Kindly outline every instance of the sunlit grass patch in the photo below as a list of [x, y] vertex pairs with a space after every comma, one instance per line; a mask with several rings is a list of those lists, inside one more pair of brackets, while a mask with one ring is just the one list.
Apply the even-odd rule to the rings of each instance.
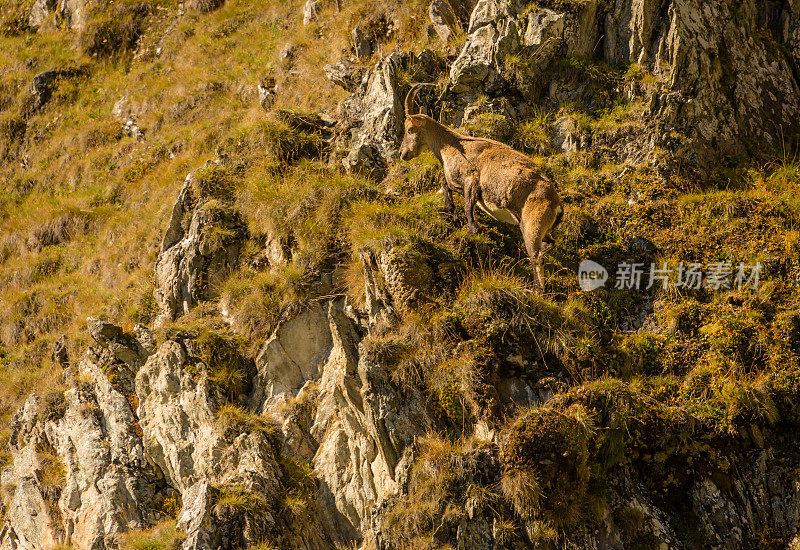
[[120, 550], [172, 550], [183, 541], [185, 535], [176, 528], [174, 519], [166, 519], [150, 528], [138, 531], [131, 531], [120, 536]]

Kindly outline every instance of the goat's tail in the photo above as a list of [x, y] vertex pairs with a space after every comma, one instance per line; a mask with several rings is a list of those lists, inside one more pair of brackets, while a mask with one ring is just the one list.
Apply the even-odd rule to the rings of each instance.
[[554, 244], [555, 242], [554, 238], [552, 237], [552, 233], [555, 229], [561, 222], [563, 217], [564, 211], [563, 204], [559, 204], [557, 208], [555, 220], [543, 239], [543, 241], [549, 244]]

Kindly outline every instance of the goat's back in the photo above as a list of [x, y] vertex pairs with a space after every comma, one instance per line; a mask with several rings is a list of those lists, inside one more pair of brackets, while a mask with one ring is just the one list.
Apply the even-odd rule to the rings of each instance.
[[558, 198], [555, 187], [540, 166], [527, 156], [509, 146], [493, 140], [473, 138], [464, 142], [465, 152], [475, 160], [476, 167], [480, 172], [480, 183], [482, 192], [487, 200], [510, 207], [515, 205], [519, 210], [530, 195], [557, 202]]

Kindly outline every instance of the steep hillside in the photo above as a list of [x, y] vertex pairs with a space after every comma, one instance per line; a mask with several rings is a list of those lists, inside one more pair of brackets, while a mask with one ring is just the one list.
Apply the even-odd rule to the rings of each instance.
[[[687, 548], [796, 548], [799, 543], [800, 251], [800, 3], [794, 0], [433, 0], [266, 0], [5, 0], [0, 9], [0, 183], [0, 468], [0, 549], [151, 549]], [[537, 293], [519, 230], [478, 213], [478, 233], [468, 232], [460, 196], [454, 216], [442, 211], [442, 169], [430, 152], [406, 163], [396, 158], [405, 115], [403, 101], [413, 82], [433, 84], [419, 95], [416, 107], [466, 134], [500, 140], [524, 152], [556, 183], [566, 209], [545, 264], [546, 289]], [[591, 290], [579, 276], [589, 260], [608, 273], [606, 284]]]

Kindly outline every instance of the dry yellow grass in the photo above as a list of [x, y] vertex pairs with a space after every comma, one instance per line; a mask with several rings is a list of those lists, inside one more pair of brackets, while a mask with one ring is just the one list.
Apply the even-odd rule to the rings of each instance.
[[[378, 56], [418, 40], [422, 32], [420, 2], [326, 3], [316, 22], [302, 26], [303, 0], [257, 2], [230, 0], [208, 14], [191, 10], [180, 16], [175, 1], [157, 0], [140, 5], [114, 0], [104, 13], [92, 13], [84, 35], [66, 32], [47, 21], [35, 34], [18, 25], [27, 6], [17, 1], [3, 17], [0, 45], [7, 53], [0, 79], [0, 177], [5, 191], [0, 203], [0, 376], [4, 382], [0, 397], [0, 423], [4, 423], [30, 391], [43, 390], [57, 381], [61, 370], [50, 361], [50, 345], [63, 334], [68, 335], [70, 356], [75, 359], [84, 343], [83, 320], [93, 314], [127, 326], [153, 318], [153, 267], [172, 204], [185, 176], [220, 151], [245, 165], [244, 182], [262, 181], [267, 189], [275, 182], [274, 162], [264, 155], [265, 115], [258, 103], [256, 86], [266, 75], [278, 78], [279, 105], [299, 110], [331, 110], [347, 94], [327, 81], [322, 65], [339, 60], [351, 47], [350, 27], [367, 14], [387, 13], [394, 22], [390, 39], [380, 45]], [[66, 67], [79, 68], [78, 76], [59, 79], [48, 104], [26, 115], [30, 82], [39, 71]], [[146, 139], [127, 137], [111, 109], [124, 96]], [[264, 222], [260, 210], [264, 196], [257, 194], [251, 204], [244, 195], [238, 201], [256, 228]], [[290, 74], [280, 65], [277, 54], [287, 41], [299, 46]], [[320, 196], [319, 214], [322, 218], [339, 209], [340, 193]], [[312, 254], [318, 234], [310, 231], [300, 247]]]

